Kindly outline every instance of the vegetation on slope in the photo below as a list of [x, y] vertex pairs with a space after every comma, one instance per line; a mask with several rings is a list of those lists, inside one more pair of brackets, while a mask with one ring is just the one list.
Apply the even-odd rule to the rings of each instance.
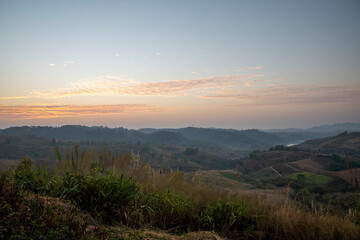
[[299, 148], [308, 149], [319, 152], [324, 153], [335, 154], [343, 154], [345, 150], [349, 155], [360, 156], [360, 132], [344, 132], [340, 134], [335, 136], [308, 140], [298, 145]]
[[300, 181], [302, 181], [309, 184], [319, 185], [328, 184], [331, 180], [329, 177], [321, 175], [304, 172], [293, 173], [295, 174], [291, 175], [291, 178]]
[[230, 239], [255, 238], [278, 239], [336, 239], [340, 237], [347, 239], [356, 239], [360, 237], [360, 228], [351, 221], [357, 220], [356, 215], [345, 217], [331, 216], [320, 212], [306, 213], [286, 197], [279, 198], [276, 202], [257, 196], [246, 196], [201, 184], [196, 175], [190, 180], [181, 172], [173, 171], [165, 173], [161, 170], [154, 170], [133, 154], [120, 154], [116, 156], [104, 151], [94, 155], [80, 151], [76, 147], [63, 158], [58, 151], [59, 162], [54, 169], [35, 168], [30, 159], [23, 159], [15, 170], [2, 172], [0, 183], [0, 217], [1, 221], [0, 238], [7, 239], [41, 238], [56, 239], [92, 239], [125, 238], [110, 230], [119, 226], [135, 229], [144, 227], [159, 229], [178, 234], [201, 230], [214, 231]]
[[[140, 153], [143, 162], [148, 162], [153, 168], [174, 169], [178, 169], [186, 172], [191, 171], [215, 169], [224, 169], [236, 167], [237, 161], [223, 156], [230, 152], [224, 149], [195, 147], [183, 147], [170, 145], [170, 140], [164, 144], [159, 144], [153, 143], [149, 144], [131, 143], [101, 142], [93, 142], [87, 141], [78, 143], [81, 151], [91, 152], [102, 151], [106, 149], [115, 154], [134, 151]], [[36, 165], [43, 164], [53, 164], [55, 159], [54, 150], [55, 146], [58, 146], [61, 153], [64, 154], [74, 145], [74, 142], [68, 141], [58, 141], [54, 139], [49, 139], [31, 136], [0, 136], [0, 166], [15, 165], [20, 158], [29, 157], [34, 161]]]
[[258, 149], [265, 149], [275, 144], [285, 144], [292, 143], [292, 138], [280, 137], [273, 134], [253, 129], [249, 130], [220, 129], [208, 128], [198, 128], [192, 127], [176, 129], [157, 129], [130, 130], [123, 128], [91, 127], [75, 125], [67, 125], [59, 127], [12, 127], [2, 130], [1, 135], [6, 136], [35, 136], [49, 138], [54, 138], [58, 140], [75, 141], [102, 141], [122, 143], [138, 143], [147, 144], [145, 143], [170, 144], [183, 147], [199, 146], [202, 147], [217, 146], [222, 148], [226, 148], [243, 151], [250, 151]]

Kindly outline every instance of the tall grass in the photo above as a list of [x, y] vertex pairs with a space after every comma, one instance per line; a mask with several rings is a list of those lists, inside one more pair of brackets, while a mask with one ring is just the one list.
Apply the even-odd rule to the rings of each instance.
[[[105, 150], [95, 153], [80, 152], [76, 145], [74, 150], [62, 157], [58, 151], [58, 161], [54, 170], [47, 170], [40, 167], [35, 168], [29, 159], [23, 159], [14, 171], [3, 173], [0, 184], [1, 189], [4, 193], [11, 186], [13, 192], [20, 193], [26, 191], [53, 198], [67, 200], [82, 211], [88, 213], [100, 223], [109, 224], [119, 223], [131, 227], [150, 227], [177, 233], [202, 230], [215, 231], [225, 237], [236, 239], [242, 239], [251, 237], [269, 239], [336, 239], [340, 237], [346, 239], [360, 239], [360, 228], [348, 218], [332, 216], [318, 212], [310, 213], [303, 210], [289, 198], [288, 194], [282, 195], [281, 200], [276, 202], [261, 198], [228, 191], [215, 187], [202, 184], [196, 177], [189, 179], [181, 172], [156, 170], [140, 160], [140, 155], [132, 153], [120, 154], [116, 156]], [[12, 197], [1, 197], [5, 203], [15, 206], [11, 201]], [[1, 215], [8, 216], [2, 204]], [[41, 216], [47, 212], [37, 210]], [[9, 236], [4, 233], [0, 236]]]
[[351, 217], [344, 217], [333, 215], [325, 211], [319, 210], [314, 207], [311, 212], [305, 211], [303, 207], [295, 199], [291, 199], [289, 193], [290, 189], [286, 186], [275, 201], [265, 196], [253, 196], [251, 197], [254, 208], [261, 212], [263, 217], [257, 228], [258, 237], [265, 239], [360, 239], [360, 229], [359, 225], [356, 225]]

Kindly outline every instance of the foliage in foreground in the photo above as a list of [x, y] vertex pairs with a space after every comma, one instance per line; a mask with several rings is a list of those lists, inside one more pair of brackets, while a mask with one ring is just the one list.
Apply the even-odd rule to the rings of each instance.
[[[88, 229], [93, 224], [120, 225], [135, 228], [143, 227], [160, 229], [180, 234], [192, 231], [206, 230], [215, 231], [221, 235], [230, 238], [302, 239], [336, 239], [340, 236], [345, 239], [360, 239], [360, 229], [347, 218], [325, 215], [321, 213], [306, 213], [286, 199], [274, 203], [255, 197], [243, 196], [223, 190], [203, 186], [195, 176], [191, 181], [178, 171], [165, 173], [152, 169], [133, 154], [121, 154], [116, 157], [108, 153], [103, 152], [92, 158], [85, 153], [79, 154], [76, 147], [74, 152], [68, 154], [66, 159], [59, 158], [58, 166], [54, 170], [35, 168], [30, 159], [25, 159], [12, 171], [2, 172], [0, 183], [0, 239], [46, 238], [51, 239], [106, 239], [108, 233], [97, 227]], [[63, 205], [66, 200], [70, 205]]]

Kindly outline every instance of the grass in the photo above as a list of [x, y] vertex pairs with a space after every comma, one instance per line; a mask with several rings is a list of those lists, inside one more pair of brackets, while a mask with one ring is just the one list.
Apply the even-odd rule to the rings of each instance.
[[227, 178], [235, 181], [242, 182], [241, 179], [242, 178], [239, 178], [236, 174], [229, 172], [220, 172], [221, 175]]
[[[261, 238], [268, 239], [336, 239], [340, 236], [345, 239], [360, 239], [360, 228], [348, 217], [331, 216], [320, 212], [309, 213], [304, 211], [284, 194], [276, 201], [265, 199], [257, 195], [245, 196], [238, 193], [204, 185], [194, 176], [191, 180], [187, 179], [182, 172], [172, 171], [165, 173], [161, 170], [155, 170], [141, 161], [139, 156], [134, 154], [120, 154], [116, 157], [107, 152], [101, 152], [91, 156], [86, 153], [76, 153], [79, 149], [75, 147], [73, 152], [68, 154], [66, 158], [59, 157], [56, 169], [35, 168], [30, 159], [23, 159], [16, 169], [1, 172], [0, 185], [0, 239], [121, 239], [147, 237], [136, 229], [148, 228], [162, 230], [174, 234], [187, 236], [189, 232], [206, 231], [213, 231], [229, 239]], [[115, 230], [119, 227], [121, 229], [133, 229], [125, 236], [122, 230]]]
[[312, 184], [321, 185], [328, 184], [331, 180], [329, 177], [321, 175], [305, 172], [298, 172], [300, 173], [295, 173], [291, 175], [291, 177], [292, 179], [302, 181], [308, 184]]

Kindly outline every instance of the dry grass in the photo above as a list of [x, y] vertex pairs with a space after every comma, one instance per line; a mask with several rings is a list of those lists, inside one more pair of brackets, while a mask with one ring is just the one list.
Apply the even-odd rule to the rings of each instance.
[[[180, 171], [171, 171], [164, 173], [161, 169], [157, 170], [153, 169], [147, 164], [141, 161], [139, 155], [133, 153], [114, 156], [109, 152], [104, 151], [97, 154], [91, 153], [79, 153], [75, 146], [74, 152], [68, 153], [65, 159], [58, 156], [59, 160], [56, 171], [61, 175], [69, 172], [90, 175], [95, 171], [100, 178], [109, 174], [116, 177], [124, 176], [133, 180], [141, 186], [143, 199], [133, 208], [124, 208], [129, 214], [123, 218], [129, 222], [129, 226], [148, 227], [157, 227], [175, 232], [178, 227], [183, 233], [187, 229], [195, 230], [192, 225], [196, 223], [198, 227], [204, 230], [218, 229], [219, 234], [230, 239], [244, 239], [252, 236], [257, 239], [360, 239], [360, 227], [352, 222], [350, 218], [331, 215], [325, 211], [314, 208], [312, 212], [307, 212], [294, 200], [289, 198], [289, 187], [277, 195], [271, 194], [254, 194], [227, 190], [201, 183], [201, 173], [194, 174], [193, 179], [189, 179]], [[119, 238], [132, 239], [220, 239], [217, 235], [207, 232], [194, 233], [177, 236], [155, 231], [130, 229], [128, 232], [121, 228], [105, 226], [101, 228], [113, 239]], [[61, 199], [43, 197], [39, 201], [46, 205], [55, 205], [68, 212], [74, 212]], [[235, 228], [231, 228], [231, 224], [222, 223], [227, 221], [238, 220], [231, 214], [239, 214], [235, 217], [243, 217]], [[86, 228], [80, 222], [79, 224], [91, 232], [98, 232], [99, 228], [95, 224], [93, 228], [89, 222]], [[213, 218], [207, 223], [198, 222], [198, 217]], [[141, 204], [149, 204], [150, 215], [145, 212]], [[182, 224], [180, 227], [169, 224], [159, 224], [167, 221]], [[240, 225], [250, 223], [249, 227], [244, 227]], [[157, 201], [148, 201], [150, 197]], [[241, 207], [245, 208], [241, 214]], [[223, 215], [217, 215], [218, 211]], [[144, 215], [146, 219], [141, 221]], [[213, 224], [210, 228], [208, 223]]]
[[260, 223], [259, 221], [258, 230], [255, 234], [257, 238], [262, 239], [360, 239], [360, 227], [354, 224], [349, 217], [343, 217], [331, 215], [325, 211], [313, 208], [312, 212], [306, 212], [298, 202], [289, 198], [289, 188], [285, 188], [276, 199], [274, 198], [269, 199], [265, 196], [259, 197], [251, 196], [254, 207], [263, 214], [263, 218]]
[[[218, 199], [232, 194], [231, 192], [219, 187], [212, 186], [202, 183], [199, 178], [195, 176], [189, 181], [182, 171], [172, 170], [165, 172], [161, 169], [158, 170], [151, 168], [149, 164], [142, 161], [139, 154], [132, 153], [120, 154], [115, 156], [109, 151], [102, 151], [97, 154], [89, 152], [78, 152], [78, 147], [75, 146], [74, 151], [67, 153], [66, 158], [62, 158], [58, 152], [57, 172], [62, 174], [73, 171], [83, 173], [83, 174], [90, 173], [96, 168], [99, 171], [106, 173], [110, 173], [114, 175], [127, 177], [142, 185], [145, 191], [154, 191], [161, 192], [169, 189], [177, 194], [182, 194], [196, 202], [205, 204], [216, 201]], [[94, 162], [94, 156], [96, 160]]]

